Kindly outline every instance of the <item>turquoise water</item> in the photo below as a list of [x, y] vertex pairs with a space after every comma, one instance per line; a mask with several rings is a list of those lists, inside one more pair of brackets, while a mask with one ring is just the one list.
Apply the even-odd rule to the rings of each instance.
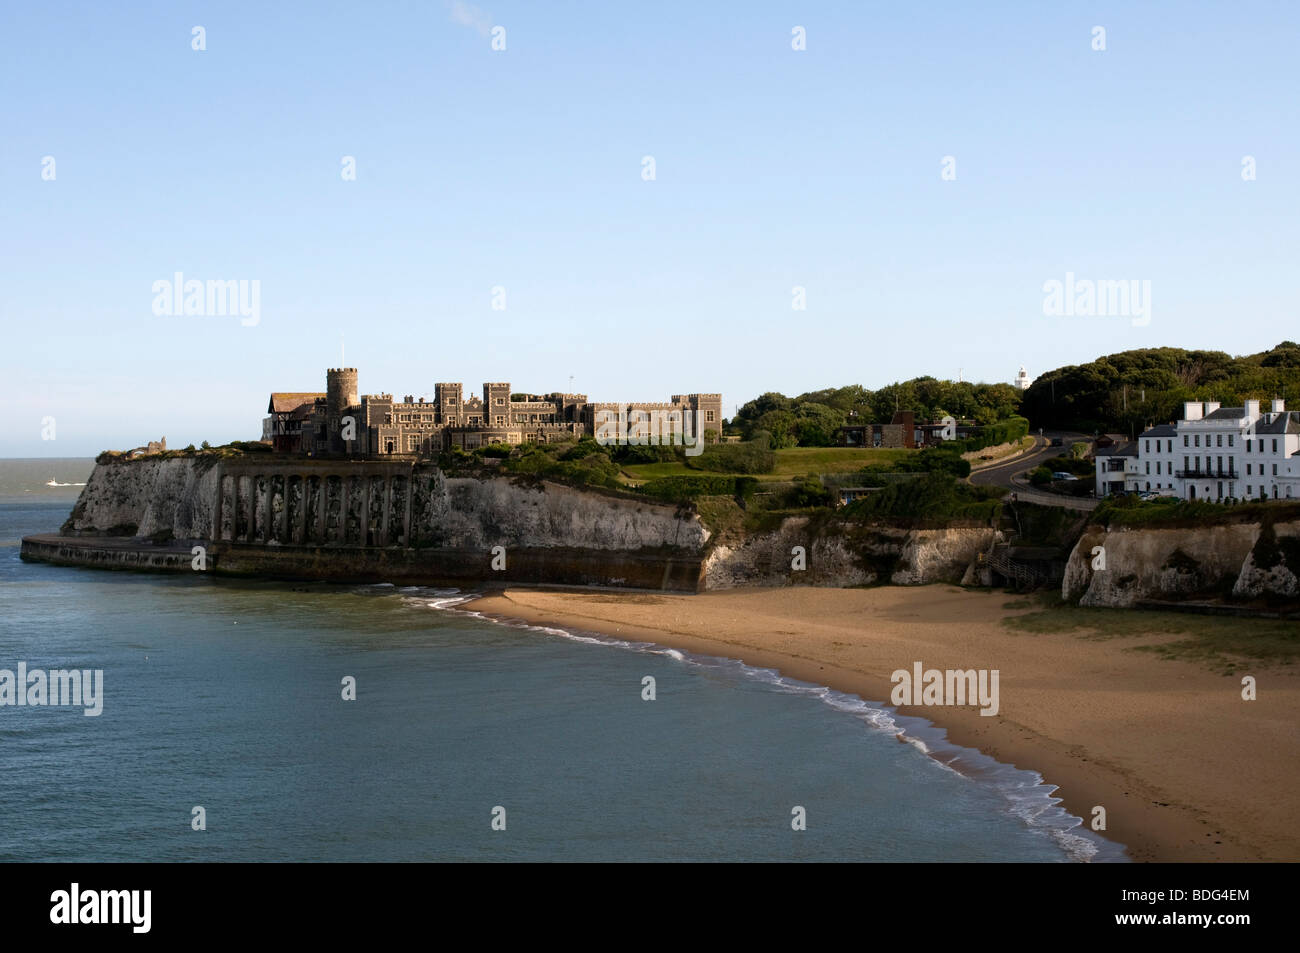
[[[0, 666], [104, 670], [104, 713], [87, 718], [80, 708], [0, 707], [0, 860], [904, 860], [905, 861], [1062, 861], [1118, 858], [1118, 850], [1073, 827], [1035, 777], [966, 752], [966, 777], [922, 751], [923, 742], [952, 761], [926, 724], [773, 673], [647, 646], [501, 624], [449, 608], [459, 596], [450, 590], [218, 582], [43, 566], [18, 560], [17, 537], [58, 527], [72, 500], [0, 503]], [[657, 701], [642, 701], [642, 677], [657, 679]], [[341, 700], [341, 679], [356, 678], [357, 700]], [[807, 830], [791, 830], [792, 808], [806, 809]], [[206, 810], [206, 831], [191, 830], [192, 807]], [[507, 829], [493, 831], [493, 808], [504, 807]]]

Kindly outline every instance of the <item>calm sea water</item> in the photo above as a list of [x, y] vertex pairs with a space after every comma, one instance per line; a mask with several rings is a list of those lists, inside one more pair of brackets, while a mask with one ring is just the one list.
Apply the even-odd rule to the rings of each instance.
[[[932, 728], [855, 699], [730, 662], [551, 630], [501, 625], [451, 608], [461, 598], [451, 590], [243, 583], [51, 567], [18, 560], [20, 535], [57, 529], [75, 500], [76, 489], [23, 487], [22, 480], [81, 482], [89, 461], [56, 468], [0, 460], [0, 667], [103, 669], [103, 715], [87, 718], [80, 708], [0, 707], [0, 860], [601, 860], [1059, 861], [1119, 858], [1119, 850], [1076, 827], [1032, 775], [949, 750], [959, 774], [922, 749], [945, 750]], [[657, 679], [657, 701], [642, 701], [642, 677]], [[357, 700], [341, 700], [343, 677], [356, 678]], [[191, 830], [193, 807], [205, 809], [207, 830]], [[795, 806], [806, 809], [807, 830], [790, 828]], [[506, 830], [491, 829], [496, 807], [505, 808]]]

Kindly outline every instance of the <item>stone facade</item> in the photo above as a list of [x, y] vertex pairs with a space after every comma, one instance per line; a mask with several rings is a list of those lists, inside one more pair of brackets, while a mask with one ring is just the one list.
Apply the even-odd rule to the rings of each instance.
[[668, 403], [591, 403], [584, 394], [550, 393], [543, 395], [513, 394], [509, 382], [484, 383], [482, 393], [465, 399], [461, 382], [435, 383], [433, 401], [408, 395], [397, 401], [392, 394], [359, 395], [356, 368], [332, 368], [327, 371], [327, 392], [272, 392], [264, 428], [277, 452], [366, 457], [404, 456], [429, 457], [451, 448], [470, 450], [491, 444], [553, 443], [595, 435], [599, 411], [657, 411], [673, 414], [679, 428], [683, 414], [690, 413], [691, 424], [698, 419], [710, 440], [718, 440], [722, 427], [722, 401], [720, 392], [673, 395]]

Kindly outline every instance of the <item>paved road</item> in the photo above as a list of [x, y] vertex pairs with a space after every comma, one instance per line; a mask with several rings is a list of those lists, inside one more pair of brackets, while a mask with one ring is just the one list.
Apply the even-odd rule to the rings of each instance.
[[[1006, 487], [1016, 493], [1018, 500], [1082, 510], [1090, 510], [1096, 507], [1098, 501], [1091, 497], [1071, 497], [1037, 490], [1031, 487], [1028, 482], [1014, 479], [1016, 475], [1032, 470], [1047, 460], [1064, 452], [1071, 440], [1090, 440], [1086, 435], [1070, 433], [1048, 433], [1041, 437], [1035, 436], [1035, 445], [1032, 450], [1004, 464], [998, 464], [973, 471], [969, 479], [972, 484]], [[1060, 437], [1063, 441], [1064, 446], [1050, 447], [1050, 439]]]

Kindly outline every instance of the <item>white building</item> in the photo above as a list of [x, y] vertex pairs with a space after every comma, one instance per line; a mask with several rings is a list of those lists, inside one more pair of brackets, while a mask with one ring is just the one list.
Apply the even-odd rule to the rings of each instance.
[[1218, 402], [1186, 402], [1182, 420], [1153, 427], [1126, 446], [1100, 449], [1095, 455], [1098, 496], [1124, 491], [1154, 492], [1186, 499], [1300, 499], [1300, 413], [1285, 410], [1283, 400], [1273, 400], [1268, 411], [1261, 411], [1259, 400], [1248, 400], [1242, 408], [1221, 408]]
[[1017, 375], [1014, 381], [1014, 385], [1018, 390], [1023, 391], [1027, 390], [1033, 380], [1029, 376], [1025, 367], [1021, 366]]

